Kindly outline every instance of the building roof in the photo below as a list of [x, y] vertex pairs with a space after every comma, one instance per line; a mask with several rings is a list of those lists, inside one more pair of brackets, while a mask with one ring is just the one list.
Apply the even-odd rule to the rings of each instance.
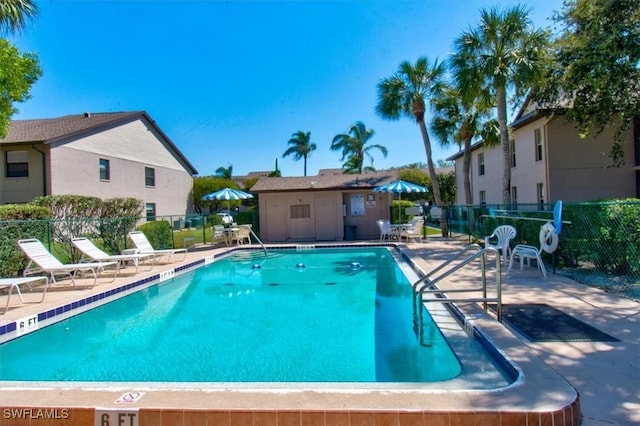
[[397, 178], [397, 171], [384, 171], [382, 172], [377, 172], [358, 174], [337, 174], [321, 175], [301, 177], [266, 177], [262, 178], [251, 188], [251, 192], [258, 193], [292, 191], [302, 191], [348, 189], [369, 189], [389, 183]]
[[158, 127], [153, 119], [144, 111], [135, 111], [131, 112], [95, 113], [88, 113], [44, 119], [11, 120], [6, 138], [0, 138], [0, 144], [37, 143], [50, 144], [57, 141], [81, 136], [88, 133], [93, 133], [137, 120], [142, 118], [157, 131], [166, 142], [177, 157], [182, 161], [192, 174], [198, 173], [194, 166], [190, 163], [162, 130]]

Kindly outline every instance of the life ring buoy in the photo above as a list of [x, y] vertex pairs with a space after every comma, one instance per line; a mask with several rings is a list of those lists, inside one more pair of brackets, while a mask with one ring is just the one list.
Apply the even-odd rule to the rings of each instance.
[[554, 226], [550, 221], [544, 225], [540, 228], [539, 238], [541, 249], [547, 253], [553, 253], [557, 249], [559, 241], [558, 235]]

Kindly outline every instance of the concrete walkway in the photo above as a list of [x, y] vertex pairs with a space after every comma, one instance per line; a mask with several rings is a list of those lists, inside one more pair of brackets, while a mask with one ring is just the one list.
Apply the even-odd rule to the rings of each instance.
[[[525, 267], [521, 272], [515, 265], [509, 274], [503, 274], [503, 303], [546, 303], [620, 340], [620, 342], [554, 342], [534, 343], [512, 330], [536, 355], [573, 385], [580, 394], [583, 426], [628, 425], [640, 425], [640, 303], [613, 295], [576, 282], [548, 271], [548, 277], [545, 281], [536, 267]], [[457, 241], [435, 238], [421, 244], [412, 244], [409, 248], [424, 261], [427, 268], [438, 264], [464, 245]]]

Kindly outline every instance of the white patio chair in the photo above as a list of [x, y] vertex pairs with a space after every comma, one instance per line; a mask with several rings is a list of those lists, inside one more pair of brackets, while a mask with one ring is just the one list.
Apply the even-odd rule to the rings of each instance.
[[214, 225], [213, 228], [212, 240], [212, 244], [215, 244], [219, 242], [223, 242], [228, 246], [229, 244], [227, 238], [227, 232], [224, 226], [222, 225]]
[[39, 240], [35, 239], [22, 239], [17, 242], [19, 246], [29, 260], [29, 262], [23, 273], [25, 277], [29, 275], [42, 274], [48, 275], [51, 279], [51, 283], [56, 283], [55, 276], [66, 275], [71, 278], [73, 286], [76, 287], [75, 278], [79, 272], [90, 272], [94, 278], [94, 287], [100, 273], [107, 267], [113, 266], [115, 270], [114, 276], [112, 282], [117, 277], [120, 265], [119, 262], [100, 262], [84, 263], [64, 264], [49, 252]]
[[511, 255], [507, 272], [508, 274], [510, 272], [515, 258], [519, 258], [520, 262], [520, 270], [524, 269], [523, 268], [523, 264], [526, 259], [528, 265], [530, 265], [530, 260], [535, 258], [537, 265], [545, 279], [547, 277], [546, 270], [545, 266], [542, 260], [541, 255], [542, 250], [530, 245], [519, 244], [515, 246], [511, 254]]
[[418, 242], [422, 242], [422, 230], [424, 223], [424, 219], [420, 218], [414, 218], [408, 226], [402, 228], [400, 232], [400, 239], [406, 238], [408, 242], [411, 238]]
[[240, 225], [237, 231], [234, 232], [231, 239], [233, 243], [234, 242], [238, 244], [243, 244], [246, 242], [251, 245], [250, 230], [251, 229], [250, 225]]
[[74, 246], [82, 253], [80, 263], [87, 262], [108, 262], [112, 261], [119, 262], [121, 265], [129, 261], [133, 262], [135, 267], [135, 272], [138, 273], [140, 262], [147, 261], [151, 261], [151, 264], [148, 270], [151, 270], [155, 264], [155, 255], [151, 254], [132, 254], [110, 255], [100, 249], [90, 240], [84, 237], [74, 237], [71, 241]]
[[502, 256], [504, 265], [506, 265], [511, 253], [510, 241], [516, 237], [517, 233], [516, 229], [510, 225], [501, 225], [496, 228], [491, 235], [485, 237], [485, 248], [494, 248], [499, 251]]
[[395, 236], [394, 232], [389, 220], [377, 220], [376, 222], [379, 228], [380, 232], [380, 241], [382, 241], [386, 239], [388, 240], [393, 237]]
[[183, 253], [184, 255], [180, 261], [183, 261], [186, 257], [187, 251], [188, 250], [184, 248], [180, 249], [154, 249], [143, 232], [139, 231], [132, 231], [129, 233], [129, 237], [135, 245], [137, 250], [137, 254], [152, 254], [156, 256], [168, 256], [167, 262], [172, 262], [173, 256], [178, 253]]

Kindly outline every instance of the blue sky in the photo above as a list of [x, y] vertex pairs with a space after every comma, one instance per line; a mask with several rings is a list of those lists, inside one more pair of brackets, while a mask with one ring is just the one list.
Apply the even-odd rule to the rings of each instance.
[[[377, 82], [394, 74], [402, 60], [414, 61], [421, 56], [446, 61], [457, 35], [478, 21], [480, 8], [496, 5], [503, 7], [515, 5], [515, 1], [448, 0], [270, 1], [39, 0], [40, 14], [23, 33], [10, 39], [23, 51], [37, 52], [44, 74], [32, 89], [32, 99], [16, 105], [19, 111], [13, 119], [49, 118], [71, 114], [145, 110], [198, 170], [201, 176], [212, 175], [218, 167], [232, 165], [234, 175], [274, 169], [276, 158], [283, 176], [303, 175], [303, 162], [281, 157], [293, 132], [308, 131], [318, 148], [308, 160], [308, 175], [316, 174], [319, 169], [341, 167], [340, 153], [329, 150], [334, 135], [346, 132], [355, 121], [362, 121], [376, 133], [370, 143], [383, 144], [390, 151], [386, 159], [376, 151], [373, 166], [380, 169], [427, 160], [418, 127], [408, 119], [392, 122], [381, 120], [374, 112]], [[550, 27], [552, 11], [561, 9], [561, 0], [540, 0], [528, 3], [535, 26]], [[457, 151], [456, 147], [442, 149], [434, 139], [434, 160], [444, 159]]]

